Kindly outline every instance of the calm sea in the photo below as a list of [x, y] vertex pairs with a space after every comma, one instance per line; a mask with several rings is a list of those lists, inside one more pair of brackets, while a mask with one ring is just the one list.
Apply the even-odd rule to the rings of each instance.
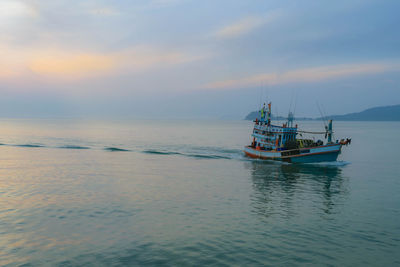
[[[296, 165], [247, 159], [242, 152], [242, 147], [250, 142], [251, 123], [246, 121], [142, 121], [6, 120], [0, 120], [0, 265], [36, 265], [89, 266], [148, 265], [193, 266], [209, 265], [224, 266], [273, 265], [392, 266], [400, 264], [400, 122], [334, 122], [336, 137], [352, 137], [352, 145], [344, 147], [337, 163]], [[324, 126], [319, 122], [299, 122], [301, 129], [321, 130]]]

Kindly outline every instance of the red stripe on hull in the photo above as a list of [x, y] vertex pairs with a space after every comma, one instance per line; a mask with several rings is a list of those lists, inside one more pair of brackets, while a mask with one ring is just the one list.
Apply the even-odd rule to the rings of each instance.
[[245, 151], [245, 154], [250, 157], [253, 158], [259, 158], [259, 156], [251, 154], [251, 153]]
[[277, 160], [275, 159], [280, 159], [280, 157], [266, 157], [253, 154], [250, 153], [246, 151], [244, 151], [246, 155], [252, 158], [266, 159]]

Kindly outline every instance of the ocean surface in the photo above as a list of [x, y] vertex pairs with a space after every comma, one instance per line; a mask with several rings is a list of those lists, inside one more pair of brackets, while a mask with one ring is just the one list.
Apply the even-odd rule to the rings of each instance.
[[[178, 266], [251, 266], [268, 265], [391, 266], [400, 265], [400, 122], [334, 122], [335, 138], [352, 137], [351, 145], [343, 148], [337, 163], [293, 164], [247, 159], [243, 154], [242, 147], [249, 143], [253, 123], [246, 121], [116, 121], [1, 119], [0, 125], [0, 266], [123, 266], [128, 265], [151, 266], [157, 265]], [[323, 130], [322, 122], [299, 122], [299, 129]]]

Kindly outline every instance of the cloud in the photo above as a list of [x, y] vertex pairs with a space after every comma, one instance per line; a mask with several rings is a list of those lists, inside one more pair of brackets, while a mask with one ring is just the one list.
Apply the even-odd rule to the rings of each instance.
[[170, 5], [175, 5], [182, 2], [182, 0], [152, 0], [149, 4], [149, 6], [157, 8], [161, 7], [172, 6]]
[[353, 64], [341, 65], [325, 66], [293, 70], [281, 73], [275, 73], [277, 72], [259, 74], [237, 79], [233, 79], [214, 82], [209, 83], [203, 86], [203, 88], [214, 89], [242, 88], [256, 86], [260, 85], [261, 83], [270, 85], [274, 85], [290, 83], [309, 83], [332, 79], [357, 75], [361, 75], [381, 73], [387, 71], [400, 71], [400, 64], [382, 63], [372, 63], [370, 64]]
[[100, 16], [115, 16], [120, 14], [120, 12], [113, 8], [109, 7], [97, 7], [99, 8], [94, 8], [90, 10], [89, 11], [90, 14]]
[[115, 59], [119, 62], [118, 65], [122, 68], [129, 71], [142, 71], [147, 70], [151, 68], [161, 68], [185, 63], [199, 60], [205, 57], [202, 55], [195, 55], [187, 53], [180, 51], [169, 50], [165, 50], [142, 46], [138, 46], [130, 49], [119, 52], [114, 55]]
[[10, 69], [10, 68], [4, 65], [0, 65], [0, 80], [1, 78], [5, 79], [3, 78], [8, 78], [12, 77], [17, 74], [11, 70]]
[[112, 56], [92, 53], [68, 53], [64, 51], [55, 51], [53, 52], [44, 52], [35, 54], [33, 58], [28, 63], [28, 68], [35, 73], [43, 75], [73, 76], [80, 77], [90, 73], [96, 73], [111, 69], [115, 65], [115, 61]]
[[259, 27], [266, 24], [271, 22], [276, 19], [281, 15], [281, 12], [277, 11], [269, 13], [265, 16], [250, 16], [242, 19], [230, 25], [228, 25], [216, 31], [214, 35], [219, 38], [232, 38], [240, 36], [246, 34]]
[[3, 20], [15, 18], [18, 18], [26, 16], [30, 16], [34, 15], [34, 10], [27, 5], [21, 2], [17, 1], [14, 1], [4, 0], [0, 2], [0, 21]]
[[65, 79], [73, 80], [102, 75], [109, 75], [150, 71], [154, 69], [165, 68], [202, 59], [204, 56], [188, 53], [183, 51], [163, 49], [149, 46], [136, 46], [124, 50], [107, 52], [79, 51], [61, 47], [55, 48], [40, 47], [23, 49], [0, 45], [0, 56], [2, 59], [0, 66], [0, 78], [16, 78], [27, 77], [32, 75], [52, 80]]

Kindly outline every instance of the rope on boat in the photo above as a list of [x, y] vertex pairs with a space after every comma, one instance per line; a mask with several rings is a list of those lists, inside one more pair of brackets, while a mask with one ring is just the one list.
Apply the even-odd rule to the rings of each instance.
[[318, 134], [325, 134], [326, 132], [327, 131], [321, 132], [315, 132], [307, 131], [297, 130], [298, 133], [303, 133]]

